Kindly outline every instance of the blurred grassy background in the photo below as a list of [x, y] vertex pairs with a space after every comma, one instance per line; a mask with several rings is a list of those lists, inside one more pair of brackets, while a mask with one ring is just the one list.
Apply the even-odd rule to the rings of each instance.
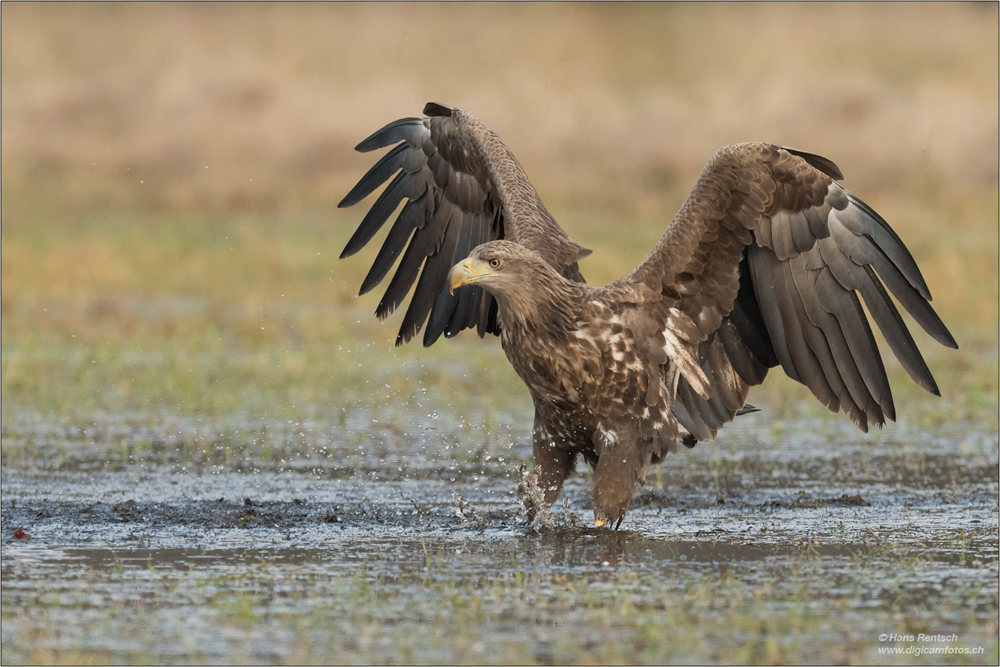
[[[550, 209], [574, 238], [597, 252], [581, 267], [592, 284], [616, 279], [637, 263], [659, 236], [714, 150], [728, 143], [762, 139], [831, 157], [847, 176], [845, 185], [885, 216], [912, 250], [961, 349], [952, 353], [917, 333], [945, 400], [927, 397], [888, 361], [902, 417], [933, 425], [955, 420], [997, 426], [998, 222], [997, 4], [511, 4], [2, 4], [2, 384], [4, 424], [24, 411], [84, 421], [99, 410], [215, 414], [244, 411], [281, 416], [407, 399], [429, 388], [446, 402], [467, 399], [482, 408], [509, 400], [527, 409], [530, 401], [494, 342], [481, 343], [470, 333], [431, 349], [391, 347], [401, 314], [380, 326], [372, 315], [379, 295], [354, 296], [375, 249], [341, 262], [336, 257], [364, 213], [361, 207], [340, 211], [334, 206], [374, 160], [351, 148], [391, 119], [416, 114], [431, 100], [466, 108], [498, 132], [518, 156]], [[756, 400], [789, 417], [806, 393], [789, 381], [770, 381]]]

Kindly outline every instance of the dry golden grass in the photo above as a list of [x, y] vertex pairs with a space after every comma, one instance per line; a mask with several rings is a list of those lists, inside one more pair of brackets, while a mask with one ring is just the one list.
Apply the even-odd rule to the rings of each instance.
[[[351, 147], [386, 122], [419, 112], [430, 99], [468, 109], [493, 127], [515, 151], [553, 212], [572, 236], [597, 251], [582, 268], [594, 284], [615, 279], [631, 268], [657, 239], [711, 153], [728, 142], [766, 140], [820, 153], [839, 163], [851, 188], [890, 221], [916, 256], [937, 299], [935, 305], [962, 345], [995, 371], [998, 310], [998, 89], [997, 4], [233, 4], [15, 4], [2, 5], [2, 290], [4, 358], [35, 333], [105, 339], [119, 321], [141, 320], [117, 332], [118, 340], [147, 335], [182, 346], [197, 323], [180, 312], [145, 322], [121, 303], [192, 296], [212, 301], [218, 324], [257, 340], [265, 306], [280, 298], [345, 307], [353, 325], [359, 301], [351, 301], [372, 252], [342, 262], [335, 259], [363, 211], [338, 211], [334, 205], [373, 161]], [[371, 327], [367, 319], [359, 334], [388, 344], [396, 327]], [[373, 311], [377, 296], [369, 295], [360, 306]]]
[[[349, 148], [383, 121], [418, 112], [428, 98], [461, 105], [497, 127], [549, 189], [578, 196], [617, 173], [619, 182], [635, 182], [635, 175], [696, 172], [716, 147], [739, 140], [764, 139], [835, 155], [867, 188], [892, 187], [926, 171], [930, 181], [949, 187], [995, 186], [997, 171], [997, 62], [996, 7], [991, 5], [711, 5], [294, 5], [15, 5], [3, 8], [4, 176], [16, 177], [29, 166], [86, 186], [65, 195], [99, 192], [113, 201], [127, 198], [177, 207], [286, 206], [304, 196], [319, 204], [339, 195], [365, 161], [351, 156]], [[619, 194], [631, 202], [634, 184]]]

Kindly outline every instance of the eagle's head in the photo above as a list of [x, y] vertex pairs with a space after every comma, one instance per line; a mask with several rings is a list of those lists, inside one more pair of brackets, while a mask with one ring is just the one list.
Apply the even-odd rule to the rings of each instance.
[[568, 331], [575, 329], [575, 309], [582, 298], [582, 291], [586, 288], [565, 278], [554, 269], [535, 251], [510, 241], [499, 240], [485, 243], [474, 248], [470, 255], [452, 268], [448, 281], [450, 291], [465, 285], [479, 285], [491, 293], [498, 304], [498, 319], [505, 336], [511, 335], [511, 327], [516, 324], [536, 337], [545, 334], [557, 338], [565, 337]]
[[559, 276], [537, 253], [519, 244], [503, 240], [498, 240], [479, 245], [467, 257], [452, 268], [448, 283], [450, 292], [461, 286], [472, 284], [479, 284], [498, 298], [511, 297], [545, 279]]

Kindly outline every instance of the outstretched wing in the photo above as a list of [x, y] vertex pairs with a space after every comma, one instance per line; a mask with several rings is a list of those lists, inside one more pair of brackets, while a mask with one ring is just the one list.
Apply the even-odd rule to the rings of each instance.
[[381, 129], [355, 147], [361, 153], [397, 144], [370, 169], [338, 205], [341, 209], [358, 203], [395, 174], [395, 178], [378, 197], [341, 254], [344, 259], [364, 247], [380, 229], [402, 201], [406, 200], [358, 293], [365, 294], [383, 280], [405, 247], [405, 251], [375, 314], [382, 320], [397, 308], [417, 281], [395, 344], [409, 341], [428, 320], [423, 345], [430, 346], [443, 332], [447, 338], [476, 325], [480, 336], [498, 332], [495, 301], [480, 286], [449, 294], [446, 283], [449, 270], [479, 244], [502, 238], [530, 247], [563, 276], [583, 283], [576, 261], [590, 252], [569, 238], [546, 209], [517, 160], [495, 133], [465, 111], [429, 102], [423, 110], [427, 117], [399, 119]]
[[958, 346], [929, 303], [932, 297], [913, 259], [897, 235], [879, 215], [835, 181], [843, 177], [833, 163], [819, 156], [766, 144], [740, 144], [720, 150], [707, 165], [678, 215], [646, 258], [625, 280], [655, 288], [673, 308], [649, 306], [662, 322], [660, 338], [665, 330], [698, 350], [697, 363], [706, 377], [682, 376], [677, 387], [674, 413], [697, 440], [708, 439], [743, 406], [751, 386], [761, 383], [769, 368], [780, 365], [790, 377], [804, 384], [832, 411], [846, 411], [862, 431], [896, 417], [885, 369], [859, 294], [898, 360], [918, 385], [939, 396], [938, 388], [889, 294], [893, 295], [929, 335], [948, 347]]

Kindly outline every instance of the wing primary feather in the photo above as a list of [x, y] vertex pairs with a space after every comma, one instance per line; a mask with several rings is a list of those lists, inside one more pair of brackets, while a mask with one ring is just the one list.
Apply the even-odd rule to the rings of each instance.
[[484, 291], [484, 297], [477, 322], [477, 333], [481, 338], [486, 334], [501, 335], [501, 327], [498, 312], [498, 305], [496, 299]]
[[[444, 329], [445, 336], [450, 338], [469, 325], [470, 315], [475, 306], [474, 297], [481, 297], [481, 290], [475, 291], [470, 288], [459, 292], [458, 299], [451, 312]], [[480, 230], [484, 225], [483, 217], [466, 214], [463, 217], [463, 227], [454, 253], [453, 263], [465, 258], [478, 243]]]
[[450, 315], [467, 290], [459, 290], [455, 295], [446, 290], [442, 290], [438, 295], [431, 310], [424, 332], [423, 347], [430, 347], [440, 336], [444, 331]]
[[[454, 320], [461, 305], [468, 300], [468, 294], [471, 290], [460, 290], [455, 294], [451, 294], [447, 289], [442, 289], [431, 311], [425, 330], [423, 345], [427, 348], [438, 339], [440, 335], [450, 328], [450, 323]], [[449, 262], [449, 268], [455, 264], [458, 259], [466, 257], [471, 250], [473, 231], [476, 216], [463, 211], [458, 234], [458, 238]]]
[[902, 241], [891, 227], [880, 216], [861, 200], [848, 193], [848, 200], [853, 204], [842, 211], [831, 211], [831, 217], [835, 217], [845, 227], [856, 235], [868, 235], [874, 243], [899, 269], [921, 296], [928, 301], [932, 300], [929, 290], [914, 260]]
[[481, 298], [481, 293], [477, 293], [475, 287], [470, 287], [469, 289], [461, 291], [458, 296], [458, 300], [451, 312], [451, 315], [443, 330], [444, 335], [449, 338], [452, 337], [468, 326], [469, 315], [474, 310], [475, 304], [474, 300], [477, 295]]
[[430, 215], [430, 221], [426, 217], [417, 219], [418, 226], [378, 306], [375, 314], [382, 320], [393, 312], [403, 300], [417, 278], [421, 265], [429, 253], [429, 248], [432, 244], [436, 214], [444, 209], [438, 209], [436, 213]]
[[397, 120], [383, 127], [361, 142], [355, 147], [356, 151], [364, 153], [379, 149], [405, 140], [414, 145], [419, 145], [417, 140], [426, 129], [423, 118], [411, 117]]
[[338, 208], [350, 207], [362, 200], [391, 177], [394, 173], [405, 165], [413, 149], [407, 143], [401, 143], [385, 155], [368, 171], [338, 205]]
[[782, 315], [779, 308], [767, 256], [768, 250], [755, 245], [749, 246], [748, 262], [753, 279], [754, 289], [767, 332], [772, 343], [772, 350], [786, 374], [792, 379], [805, 384], [792, 358], [782, 322]]
[[485, 293], [482, 288], [478, 286], [474, 286], [469, 292], [465, 320], [453, 328], [451, 326], [446, 332], [446, 336], [451, 337], [458, 333], [463, 329], [476, 327], [478, 316], [478, 309], [481, 301], [493, 298]]
[[935, 395], [940, 396], [940, 391], [927, 365], [894, 304], [892, 302], [878, 276], [869, 265], [865, 269], [869, 282], [865, 289], [860, 290], [864, 300], [890, 348], [912, 379], [920, 386]]
[[[826, 376], [837, 398], [835, 402], [827, 406], [836, 413], [842, 405], [849, 410], [853, 404], [867, 404], [869, 400], [869, 391], [844, 336], [837, 318], [832, 315], [820, 297], [816, 284], [819, 279], [820, 272], [806, 270], [804, 258], [800, 257], [791, 268], [794, 284], [800, 295], [802, 308], [805, 316], [813, 325], [807, 339], [819, 358]], [[879, 401], [885, 400], [890, 412], [893, 412], [891, 395], [883, 379], [886, 393], [875, 397]]]
[[405, 172], [400, 171], [392, 182], [380, 195], [366, 215], [340, 255], [341, 259], [351, 256], [364, 247], [381, 228], [389, 217], [396, 209], [403, 198], [409, 196], [414, 184], [410, 175]]
[[437, 238], [432, 247], [428, 248], [427, 258], [402, 323], [396, 343], [397, 346], [409, 341], [420, 330], [444, 285], [448, 273], [452, 267], [452, 260], [461, 225], [461, 213], [457, 207], [450, 207], [451, 214], [444, 223], [434, 230], [437, 234]]
[[957, 348], [957, 344], [943, 323], [928, 302], [911, 282], [907, 280], [898, 267], [885, 253], [881, 247], [868, 235], [857, 236], [836, 222], [830, 225], [837, 245], [855, 265], [864, 266], [870, 265], [877, 273], [888, 289], [929, 335], [946, 347]]
[[[820, 252], [828, 267], [832, 279], [843, 288], [859, 291], [877, 325], [882, 331], [895, 355], [916, 383], [932, 393], [937, 393], [938, 388], [918, 349], [881, 282], [870, 266], [858, 266], [843, 254], [839, 246], [825, 241], [820, 247]], [[912, 292], [911, 287], [905, 289]]]
[[[824, 300], [822, 281], [818, 281], [817, 288], [826, 308], [837, 318], [852, 356], [871, 395], [878, 395], [880, 382], [885, 382], [885, 391], [888, 392], [885, 369], [871, 328], [857, 295], [853, 290], [846, 290], [836, 293], [831, 289]], [[859, 408], [867, 414], [877, 416], [873, 421], [880, 426], [884, 423], [878, 418], [882, 415], [874, 398], [869, 402], [857, 401]]]
[[[903, 276], [891, 265], [875, 265], [878, 275], [904, 308], [927, 333], [941, 344], [952, 349], [957, 349], [958, 345], [940, 318], [927, 301], [903, 282]], [[866, 272], [873, 267], [865, 266]]]
[[815, 340], [810, 344], [809, 337], [816, 333], [804, 312], [799, 295], [795, 288], [788, 263], [780, 261], [770, 255], [771, 269], [770, 274], [774, 282], [774, 289], [786, 338], [791, 356], [803, 382], [823, 404], [829, 406], [837, 397], [824, 371], [822, 363], [813, 350], [813, 345], [819, 346]]
[[359, 291], [359, 296], [365, 294], [379, 284], [391, 268], [400, 252], [405, 246], [411, 235], [426, 214], [423, 204], [424, 195], [407, 202], [397, 217]]

